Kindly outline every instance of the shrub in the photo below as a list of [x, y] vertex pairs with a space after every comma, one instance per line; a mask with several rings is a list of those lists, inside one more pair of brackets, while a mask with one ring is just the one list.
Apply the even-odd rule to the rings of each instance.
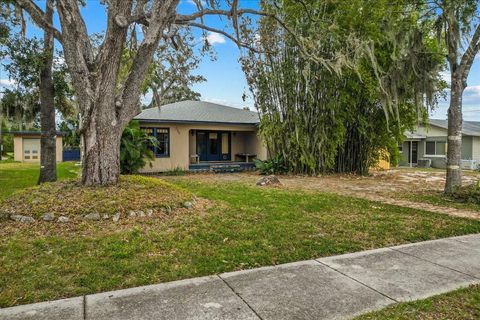
[[121, 174], [132, 174], [137, 173], [140, 169], [146, 165], [148, 160], [149, 166], [154, 159], [154, 154], [150, 147], [157, 145], [159, 141], [154, 137], [149, 135], [140, 128], [138, 121], [131, 121], [122, 134], [120, 150], [120, 156]]
[[285, 162], [282, 156], [276, 156], [267, 160], [261, 161], [263, 160], [255, 160], [255, 164], [256, 168], [260, 171], [260, 173], [264, 175], [275, 174], [279, 174], [286, 173], [288, 172], [288, 168], [285, 164]]
[[177, 167], [171, 170], [168, 170], [164, 172], [163, 171], [163, 175], [168, 176], [182, 176], [186, 174], [186, 171], [180, 167]]
[[461, 202], [472, 203], [480, 205], [480, 181], [477, 181], [477, 182], [471, 185], [465, 186], [460, 187], [454, 190], [450, 195], [450, 197], [457, 201]]

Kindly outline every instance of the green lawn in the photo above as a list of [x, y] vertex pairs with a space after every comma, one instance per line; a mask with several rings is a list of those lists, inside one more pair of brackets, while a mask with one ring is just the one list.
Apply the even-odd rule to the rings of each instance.
[[408, 320], [412, 319], [423, 320], [438, 320], [442, 319], [449, 320], [475, 320], [480, 319], [480, 285], [471, 287], [432, 297], [427, 299], [404, 303], [397, 304], [382, 310], [357, 317], [355, 320]]
[[392, 195], [392, 196], [403, 200], [407, 200], [415, 202], [427, 203], [439, 206], [448, 207], [464, 210], [475, 211], [480, 211], [480, 205], [474, 203], [462, 202], [453, 199], [446, 196], [443, 192], [439, 191], [429, 190], [431, 191], [418, 191], [415, 193], [407, 193]]
[[[13, 162], [9, 160], [0, 161], [0, 199], [1, 199], [11, 194], [17, 190], [36, 185], [39, 175], [39, 164], [33, 164], [17, 162]], [[63, 162], [57, 164], [57, 173], [59, 179], [72, 178], [77, 177], [79, 168], [72, 162]]]
[[[86, 222], [67, 226], [54, 223], [38, 223], [19, 229], [12, 230], [13, 223], [4, 221], [0, 233], [0, 307], [9, 306], [193, 277], [344, 253], [416, 241], [480, 232], [480, 221], [458, 218], [329, 194], [310, 193], [258, 187], [239, 183], [200, 183], [194, 176], [170, 177], [168, 181], [188, 189], [205, 200], [206, 205], [196, 210], [179, 212], [169, 219], [121, 220], [120, 225], [109, 222]], [[11, 177], [19, 176], [10, 172]]]

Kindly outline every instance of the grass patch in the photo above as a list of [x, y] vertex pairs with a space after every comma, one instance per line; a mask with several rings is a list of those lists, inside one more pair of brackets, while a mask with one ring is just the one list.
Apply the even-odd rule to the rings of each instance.
[[[0, 161], [0, 200], [10, 195], [16, 191], [32, 186], [36, 185], [38, 180], [40, 167], [39, 164], [17, 162], [5, 160], [7, 161]], [[57, 175], [59, 180], [71, 178], [75, 178], [78, 176], [79, 168], [72, 162], [63, 162], [57, 164]]]
[[54, 215], [75, 216], [92, 213], [107, 214], [114, 214], [118, 212], [124, 214], [131, 210], [137, 211], [150, 209], [156, 211], [168, 207], [179, 207], [181, 203], [192, 198], [191, 194], [187, 191], [155, 178], [131, 175], [133, 176], [121, 176], [119, 183], [113, 186], [99, 187], [87, 187], [79, 185], [76, 180], [65, 180], [27, 188], [14, 193], [0, 202], [0, 213], [25, 215], [39, 218], [46, 213], [53, 213]]
[[8, 220], [0, 230], [0, 306], [4, 307], [142, 285], [308, 259], [404, 243], [480, 232], [480, 221], [453, 217], [329, 194], [300, 192], [275, 188], [262, 188], [240, 183], [212, 183], [195, 181], [195, 176], [165, 178], [170, 182], [208, 200], [212, 205], [204, 210], [186, 210], [170, 219], [121, 220], [119, 224], [84, 223], [65, 232], [58, 230], [58, 224], [39, 222], [11, 232], [4, 231], [15, 224]]
[[458, 320], [473, 320], [480, 319], [480, 285], [475, 285], [467, 288], [436, 296], [427, 299], [404, 303], [397, 304], [376, 312], [369, 313], [356, 318], [354, 320], [382, 320], [386, 319], [395, 320], [408, 320], [412, 319], [423, 320], [441, 319]]
[[390, 195], [394, 198], [415, 202], [424, 203], [428, 203], [434, 205], [445, 207], [449, 207], [458, 209], [463, 210], [476, 211], [480, 211], [480, 205], [475, 203], [460, 201], [455, 199], [450, 196], [446, 195], [441, 191], [431, 190], [427, 190], [423, 191], [421, 190], [414, 193], [400, 192]]

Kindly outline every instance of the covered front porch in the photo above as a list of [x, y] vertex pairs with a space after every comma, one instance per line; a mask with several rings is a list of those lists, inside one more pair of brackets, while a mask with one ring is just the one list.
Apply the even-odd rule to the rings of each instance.
[[224, 161], [221, 162], [209, 162], [191, 163], [189, 166], [189, 171], [196, 172], [235, 172], [253, 170], [255, 169], [255, 162], [242, 162]]
[[189, 132], [189, 170], [213, 171], [218, 170], [239, 170], [252, 169], [254, 166], [254, 161], [259, 155], [259, 140], [255, 131], [212, 130], [198, 129], [191, 129]]

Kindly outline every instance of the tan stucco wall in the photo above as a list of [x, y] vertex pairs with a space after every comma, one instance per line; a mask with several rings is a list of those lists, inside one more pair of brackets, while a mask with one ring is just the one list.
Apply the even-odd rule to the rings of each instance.
[[58, 162], [62, 162], [63, 160], [63, 137], [61, 136], [57, 136], [56, 141], [56, 161]]
[[255, 145], [254, 146], [251, 153], [256, 153], [260, 159], [266, 159], [266, 148], [263, 150], [262, 144], [256, 134], [258, 128], [253, 125], [230, 125], [220, 124], [216, 125], [200, 124], [155, 123], [144, 123], [140, 122], [141, 127], [149, 127], [170, 128], [170, 157], [156, 158], [151, 164], [151, 166], [147, 164], [140, 172], [159, 172], [171, 170], [178, 168], [187, 170], [190, 163], [190, 156], [196, 153], [196, 144], [195, 135], [191, 136], [191, 130], [207, 130], [230, 131], [235, 133], [231, 135], [231, 146], [232, 160], [234, 161], [235, 153], [244, 152], [251, 152], [245, 150], [245, 138], [251, 136], [248, 140]]
[[13, 140], [14, 144], [14, 160], [17, 161], [23, 161], [23, 139], [24, 138], [15, 136]]
[[[24, 154], [23, 150], [24, 146], [24, 139], [30, 139], [35, 140], [38, 145], [40, 146], [40, 137], [36, 136], [15, 136], [13, 140], [14, 140], [14, 160], [17, 161], [36, 162], [40, 162], [40, 153], [38, 159], [32, 160], [28, 160], [24, 159]], [[57, 136], [56, 141], [56, 162], [63, 162], [63, 136]], [[39, 148], [41, 153], [40, 147]]]

